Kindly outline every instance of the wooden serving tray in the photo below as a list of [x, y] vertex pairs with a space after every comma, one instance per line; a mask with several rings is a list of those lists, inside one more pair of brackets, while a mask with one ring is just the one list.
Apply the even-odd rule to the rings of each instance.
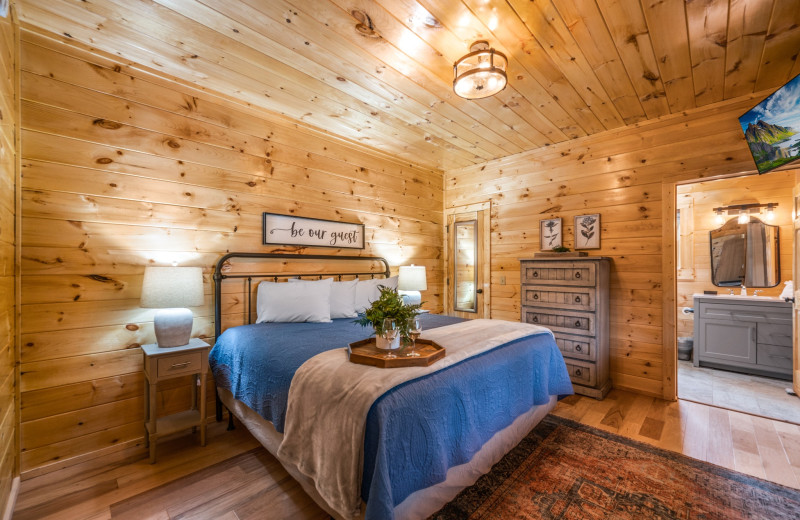
[[383, 368], [393, 368], [423, 366], [428, 366], [441, 359], [447, 354], [445, 348], [431, 340], [421, 339], [416, 340], [416, 350], [420, 355], [416, 357], [408, 357], [404, 355], [410, 348], [410, 344], [406, 347], [391, 351], [398, 357], [386, 359], [387, 351], [376, 347], [374, 337], [349, 344], [348, 349], [349, 362]]

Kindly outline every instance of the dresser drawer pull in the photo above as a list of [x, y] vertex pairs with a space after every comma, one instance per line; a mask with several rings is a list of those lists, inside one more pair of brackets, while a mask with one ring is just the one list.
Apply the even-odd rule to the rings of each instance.
[[536, 293], [533, 295], [533, 299], [535, 300], [538, 300], [539, 296], [538, 293]]
[[581, 322], [580, 320], [576, 320], [575, 325], [576, 327], [580, 327], [581, 326]]
[[581, 303], [581, 298], [580, 296], [576, 296], [575, 298], [575, 302], [577, 303]]
[[578, 270], [578, 272], [575, 272], [574, 278], [579, 279], [581, 278], [581, 274]]
[[534, 323], [538, 323], [538, 316], [533, 316], [532, 320]]
[[173, 369], [186, 367], [190, 365], [191, 363], [191, 361], [187, 361], [185, 362], [172, 364], [169, 369]]
[[538, 271], [534, 271], [532, 276], [534, 277], [532, 278], [538, 278], [538, 273], [539, 275]]
[[575, 372], [574, 372], [576, 376], [581, 376], [582, 374], [581, 370], [579, 369], [575, 369]]
[[575, 351], [580, 352], [582, 351], [582, 346], [579, 344], [575, 346]]

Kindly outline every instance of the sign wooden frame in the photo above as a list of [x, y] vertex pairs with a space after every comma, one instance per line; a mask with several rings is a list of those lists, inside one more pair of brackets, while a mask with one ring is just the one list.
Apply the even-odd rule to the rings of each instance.
[[351, 223], [263, 212], [263, 223], [262, 240], [264, 245], [290, 245], [331, 248], [365, 249], [365, 225], [360, 223]]

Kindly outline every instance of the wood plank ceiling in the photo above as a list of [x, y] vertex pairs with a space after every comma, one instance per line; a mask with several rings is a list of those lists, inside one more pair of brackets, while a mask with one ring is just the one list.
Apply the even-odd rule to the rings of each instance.
[[[418, 165], [446, 170], [481, 162], [779, 86], [800, 72], [800, 0], [212, 0], [21, 0], [21, 20], [28, 29], [56, 33], [63, 41], [74, 40], [166, 75], [278, 113], [346, 139], [357, 141]], [[452, 92], [452, 65], [476, 39], [486, 39], [509, 57], [509, 86], [495, 97], [474, 101], [463, 100]]]

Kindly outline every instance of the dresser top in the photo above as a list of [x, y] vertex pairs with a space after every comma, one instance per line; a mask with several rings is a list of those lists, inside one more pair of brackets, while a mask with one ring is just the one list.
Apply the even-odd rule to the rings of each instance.
[[604, 261], [609, 261], [612, 259], [609, 257], [597, 256], [587, 256], [583, 257], [554, 257], [532, 258], [524, 258], [520, 259], [520, 262], [567, 262]]

